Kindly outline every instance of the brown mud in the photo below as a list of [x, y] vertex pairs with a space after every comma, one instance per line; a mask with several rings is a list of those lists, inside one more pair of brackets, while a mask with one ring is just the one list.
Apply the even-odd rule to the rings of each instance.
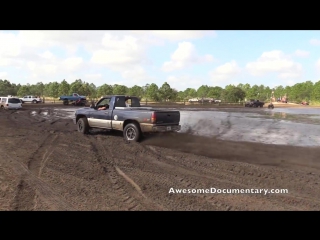
[[[63, 118], [65, 112], [53, 109], [59, 106], [47, 104], [35, 105], [24, 105], [24, 110], [0, 110], [0, 210], [31, 210], [35, 211], [46, 210], [62, 211], [67, 210], [159, 211], [218, 210], [228, 211], [249, 210], [320, 210], [320, 148], [315, 148], [226, 141], [187, 134], [174, 134], [145, 137], [141, 143], [127, 142], [123, 140], [121, 133], [95, 130], [88, 135], [78, 133], [71, 119]], [[287, 193], [224, 193], [200, 192], [204, 189], [215, 190], [267, 189], [287, 189]], [[171, 193], [178, 189], [190, 189], [191, 193]]]

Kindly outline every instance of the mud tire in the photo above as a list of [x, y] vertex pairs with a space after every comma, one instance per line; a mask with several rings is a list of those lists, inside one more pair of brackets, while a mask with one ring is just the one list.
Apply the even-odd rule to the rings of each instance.
[[77, 128], [78, 132], [82, 133], [83, 134], [88, 134], [89, 132], [89, 125], [87, 119], [88, 118], [80, 118], [77, 122]]
[[123, 131], [123, 135], [125, 140], [130, 141], [132, 141], [139, 142], [139, 141], [141, 138], [141, 133], [140, 128], [136, 125], [138, 124], [132, 123], [130, 123], [126, 125]]

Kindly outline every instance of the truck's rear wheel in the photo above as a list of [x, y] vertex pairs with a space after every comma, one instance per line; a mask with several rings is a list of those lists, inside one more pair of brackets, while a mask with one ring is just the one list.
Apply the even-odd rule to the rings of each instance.
[[125, 140], [130, 141], [134, 141], [138, 142], [140, 139], [141, 133], [139, 128], [136, 124], [132, 123], [130, 123], [126, 125], [123, 132], [124, 138]]
[[87, 134], [89, 131], [89, 125], [87, 119], [88, 118], [80, 118], [77, 122], [77, 130], [82, 133], [85, 134]]

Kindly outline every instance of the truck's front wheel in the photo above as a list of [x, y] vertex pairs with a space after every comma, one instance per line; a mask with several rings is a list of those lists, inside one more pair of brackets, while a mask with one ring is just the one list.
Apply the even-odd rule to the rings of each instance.
[[135, 124], [134, 123], [130, 123], [126, 125], [123, 132], [124, 138], [125, 140], [130, 141], [134, 141], [138, 142], [140, 139], [141, 134], [140, 131], [139, 127]]
[[89, 131], [89, 126], [88, 122], [86, 118], [80, 118], [77, 122], [77, 127], [78, 131], [84, 134], [87, 134]]

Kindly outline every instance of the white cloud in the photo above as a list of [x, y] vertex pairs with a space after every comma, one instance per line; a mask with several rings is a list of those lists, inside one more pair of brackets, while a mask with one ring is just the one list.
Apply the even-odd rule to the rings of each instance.
[[40, 64], [33, 61], [30, 61], [26, 63], [27, 67], [32, 74], [33, 74], [33, 78], [42, 77], [47, 75], [48, 74], [53, 74], [57, 73], [58, 68], [56, 64], [46, 64], [44, 63]]
[[215, 83], [221, 82], [232, 79], [233, 78], [239, 74], [240, 74], [242, 70], [240, 68], [235, 60], [230, 61], [232, 62], [228, 62], [214, 69], [213, 71], [209, 72], [209, 75], [212, 81]]
[[53, 55], [50, 51], [46, 51], [41, 54], [38, 55], [41, 57], [46, 59], [50, 59], [54, 56]]
[[10, 59], [5, 58], [1, 58], [1, 54], [0, 57], [0, 66], [6, 66], [10, 65], [11, 62]]
[[40, 68], [39, 68], [41, 72], [43, 72], [45, 74], [55, 74], [57, 71], [57, 66], [54, 64], [42, 64], [44, 65], [40, 66]]
[[36, 62], [30, 61], [26, 63], [28, 68], [32, 71], [36, 69], [36, 65], [38, 64], [34, 63]]
[[99, 79], [102, 77], [102, 74], [98, 73], [100, 74], [86, 74], [85, 77], [86, 79], [90, 79], [94, 80]]
[[190, 39], [197, 39], [201, 38], [205, 36], [216, 36], [216, 32], [211, 30], [212, 31], [188, 30], [153, 30], [149, 32], [151, 33], [150, 34], [156, 37], [158, 37], [165, 40], [174, 41], [180, 41]]
[[132, 34], [139, 37], [145, 43], [153, 45], [163, 45], [166, 41], [175, 42], [199, 39], [206, 36], [207, 37], [214, 37], [218, 34], [215, 31], [211, 30], [151, 30], [149, 31], [135, 30], [130, 32]]
[[4, 80], [4, 78], [5, 80], [8, 76], [7, 72], [0, 72], [0, 79]]
[[[286, 80], [282, 80], [283, 85], [282, 83], [282, 85], [288, 86], [292, 86], [296, 84], [298, 82], [293, 80], [288, 79]], [[280, 85], [278, 84], [274, 85], [276, 86], [272, 86], [274, 87]]]
[[311, 45], [319, 46], [320, 44], [320, 40], [316, 39], [311, 39], [310, 42]]
[[119, 72], [123, 78], [130, 82], [125, 85], [129, 86], [143, 82], [149, 81], [151, 78], [142, 66], [145, 63], [149, 63], [145, 53], [146, 49], [139, 38], [127, 35], [119, 36], [112, 35], [107, 33], [104, 36], [102, 40], [102, 48], [94, 52], [91, 59], [91, 63], [95, 64], [99, 64], [105, 66], [111, 70]]
[[308, 57], [310, 53], [307, 51], [299, 50], [299, 49], [295, 51], [294, 55], [300, 57]]
[[[149, 82], [153, 79], [146, 73], [145, 66], [152, 64], [146, 53], [147, 49], [151, 46], [155, 46], [170, 41], [183, 41], [199, 39], [205, 36], [215, 36], [215, 31], [99, 31], [58, 31], [43, 30], [39, 31], [19, 31], [15, 33], [7, 31], [0, 31], [0, 67], [12, 67], [19, 69], [19, 73], [24, 75], [24, 82], [21, 82], [21, 78], [15, 79], [14, 75], [10, 75], [12, 82], [19, 82], [23, 84], [27, 83], [57, 81], [71, 77], [84, 78], [86, 69], [101, 72], [101, 67], [110, 70], [117, 72], [127, 81], [134, 83], [145, 82]], [[192, 55], [191, 61], [206, 61], [211, 60], [212, 56], [196, 57]], [[82, 56], [78, 50], [85, 50], [89, 55], [89, 60]], [[3, 73], [6, 69], [0, 69]]]
[[64, 68], [70, 70], [70, 71], [74, 71], [80, 68], [84, 61], [83, 60], [81, 57], [71, 57], [73, 58], [68, 58], [62, 61], [61, 63]]
[[139, 39], [131, 36], [126, 36], [122, 37], [112, 35], [107, 33], [104, 36], [102, 40], [102, 47], [98, 50], [94, 51], [91, 60], [93, 63], [105, 65], [114, 70], [125, 69], [127, 66], [124, 65], [137, 64], [142, 63], [143, 59], [145, 58], [144, 54], [145, 50], [142, 45], [139, 44]]
[[[175, 89], [179, 91], [183, 91], [187, 88], [195, 88], [196, 90], [203, 84], [204, 80], [204, 79], [200, 77], [196, 77], [188, 76], [189, 75], [175, 76], [171, 75], [169, 76], [168, 76], [166, 81], [170, 86], [170, 87]], [[161, 87], [160, 85], [159, 87]]]
[[246, 68], [251, 75], [256, 76], [263, 76], [269, 73], [278, 73], [278, 77], [283, 79], [290, 78], [297, 78], [301, 77], [302, 71], [302, 65], [299, 63], [293, 61], [289, 56], [284, 54], [283, 52], [278, 50], [273, 50], [275, 51], [264, 52], [256, 61], [247, 63]]
[[21, 39], [20, 39], [15, 35], [11, 33], [8, 33], [0, 32], [0, 56], [1, 59], [8, 57], [14, 57], [18, 56], [21, 52]]
[[185, 68], [193, 65], [194, 64], [213, 61], [213, 57], [211, 55], [199, 56], [196, 51], [195, 46], [190, 42], [182, 42], [178, 44], [178, 47], [175, 51], [171, 56], [171, 60], [164, 63], [162, 67], [162, 71], [168, 72]]

